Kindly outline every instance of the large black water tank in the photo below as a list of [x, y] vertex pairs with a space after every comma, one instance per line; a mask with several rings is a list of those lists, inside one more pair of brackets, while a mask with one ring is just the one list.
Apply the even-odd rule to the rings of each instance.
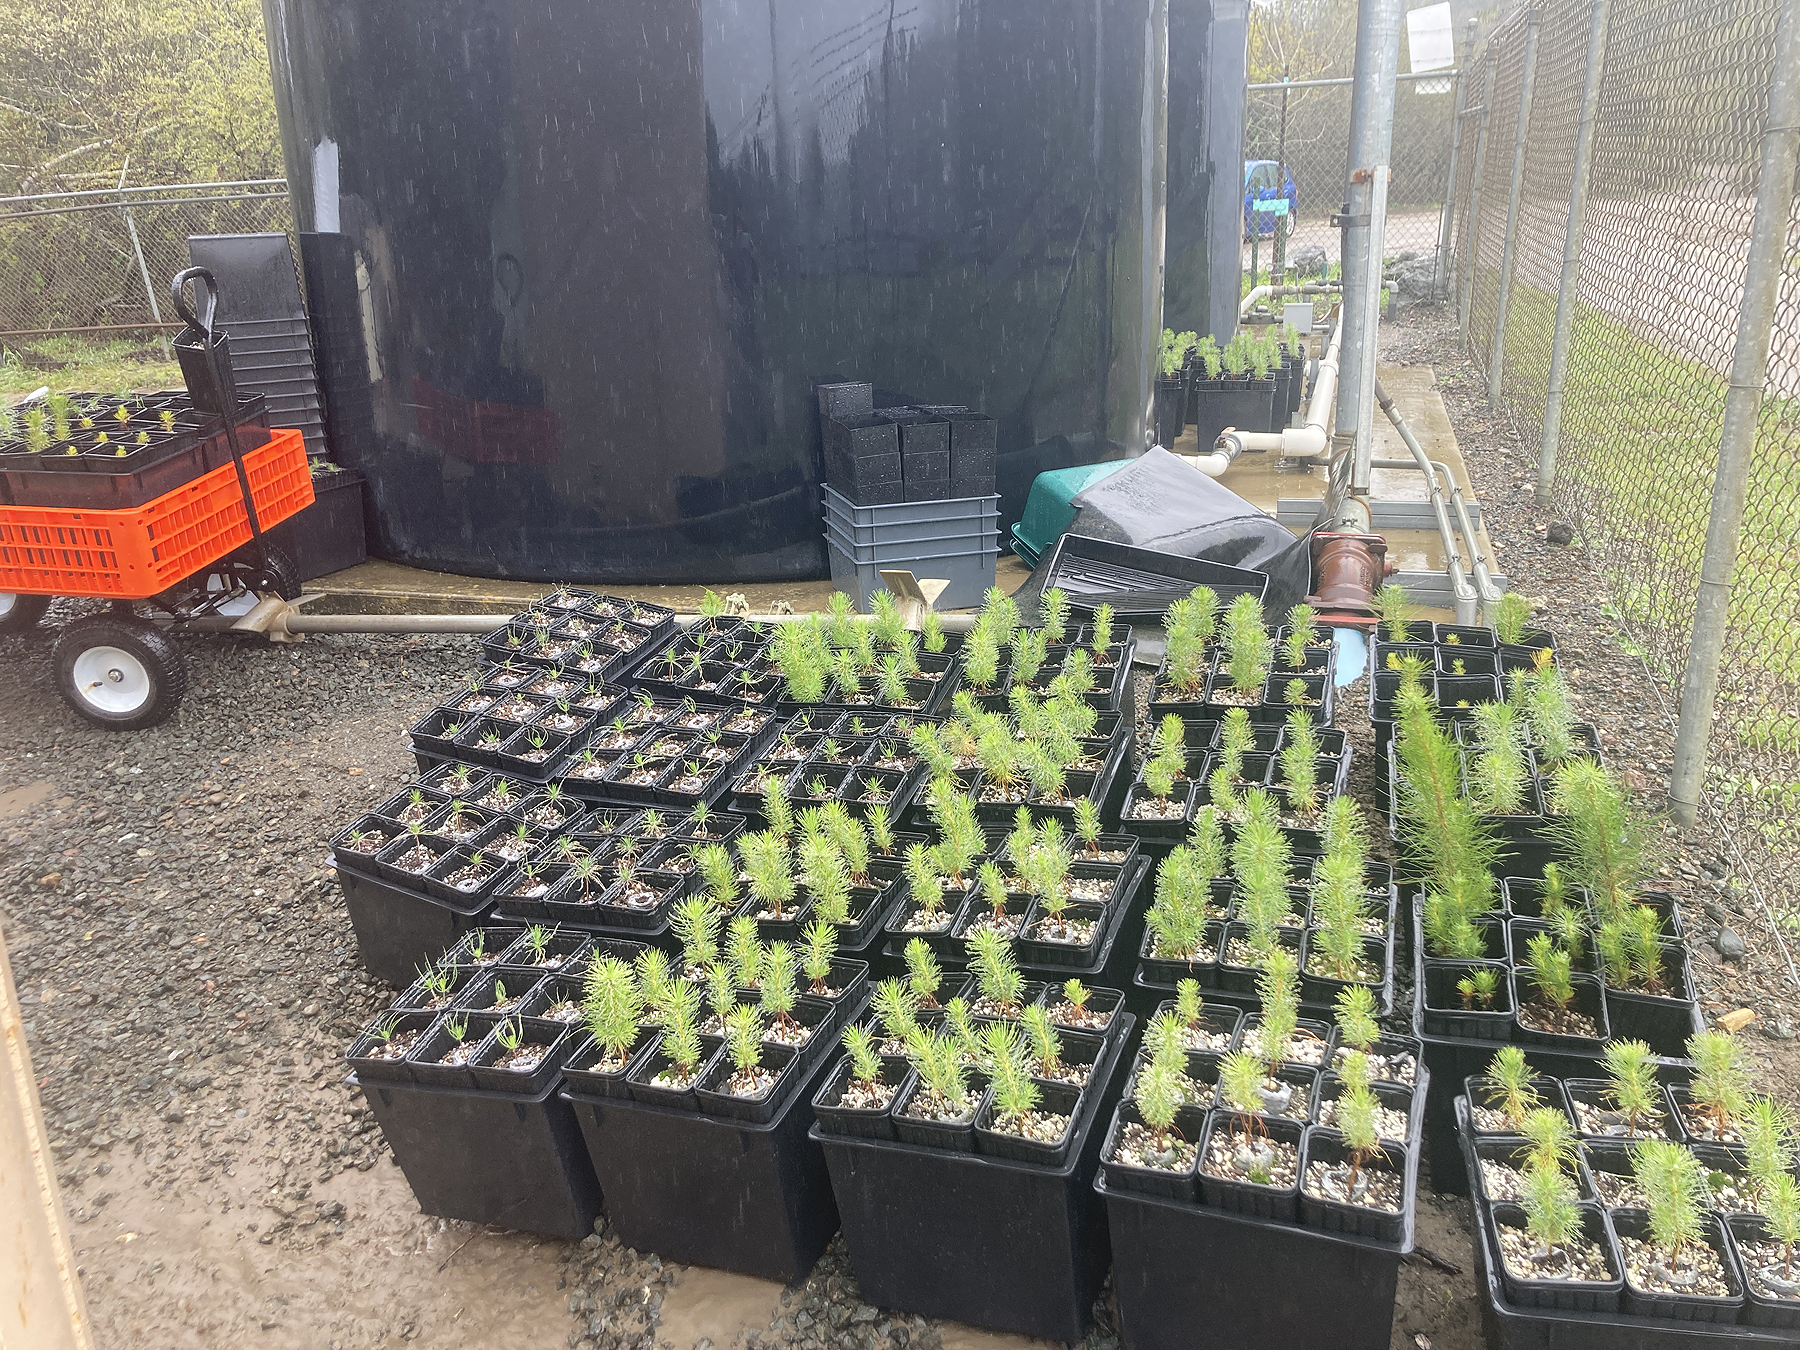
[[1166, 60], [1166, 0], [264, 0], [285, 149], [300, 229], [342, 232], [341, 267], [318, 269], [334, 342], [367, 340], [368, 351], [321, 354], [372, 431], [343, 453], [371, 478], [382, 554], [399, 560], [494, 576], [614, 580], [758, 579], [821, 570], [813, 385], [825, 376], [859, 378], [918, 401], [972, 405], [998, 418], [1003, 459], [1081, 462], [1142, 448], [1152, 350], [1160, 316], [1161, 112]]

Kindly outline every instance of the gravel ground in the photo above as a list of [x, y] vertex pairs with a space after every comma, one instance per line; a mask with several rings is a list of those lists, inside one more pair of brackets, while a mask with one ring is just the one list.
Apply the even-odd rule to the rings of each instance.
[[[192, 685], [179, 717], [153, 731], [114, 737], [78, 722], [50, 687], [50, 629], [0, 640], [0, 672], [10, 703], [0, 726], [0, 908], [91, 1313], [102, 1346], [257, 1345], [270, 1347], [467, 1346], [520, 1335], [586, 1350], [702, 1344], [695, 1317], [734, 1328], [729, 1344], [816, 1347], [1020, 1345], [863, 1305], [840, 1242], [802, 1286], [784, 1290], [747, 1281], [723, 1302], [708, 1277], [625, 1249], [604, 1229], [576, 1244], [483, 1230], [419, 1216], [361, 1100], [342, 1085], [344, 1043], [391, 993], [363, 973], [321, 842], [360, 806], [378, 801], [410, 776], [401, 730], [477, 659], [473, 638], [316, 639], [289, 649], [214, 639], [186, 642]], [[1434, 363], [1504, 568], [1560, 637], [1582, 712], [1600, 726], [1611, 759], [1654, 807], [1668, 767], [1671, 735], [1642, 667], [1618, 642], [1582, 552], [1544, 542], [1548, 518], [1531, 507], [1531, 466], [1504, 422], [1493, 417], [1440, 312], [1424, 310], [1389, 331], [1389, 359]], [[1704, 830], [1669, 838], [1665, 880], [1692, 917], [1695, 972], [1709, 1013], [1749, 1007], [1762, 1079], [1793, 1101], [1800, 1009], [1756, 900], [1733, 880], [1723, 841]], [[1393, 1344], [1455, 1350], [1480, 1344], [1465, 1202], [1420, 1195], [1419, 1242], [1430, 1255], [1403, 1266]], [[1368, 728], [1349, 719], [1356, 790], [1372, 789]], [[1117, 1345], [1116, 1320], [1104, 1299], [1091, 1350]]]

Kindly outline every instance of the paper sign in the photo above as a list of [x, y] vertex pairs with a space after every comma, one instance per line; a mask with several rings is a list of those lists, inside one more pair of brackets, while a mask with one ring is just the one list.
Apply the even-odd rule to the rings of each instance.
[[[1454, 28], [1450, 4], [1439, 3], [1407, 11], [1407, 23], [1411, 73], [1416, 74], [1455, 68]], [[1451, 89], [1451, 81], [1447, 79], [1418, 81], [1413, 84], [1414, 92], [1420, 94], [1444, 93]]]

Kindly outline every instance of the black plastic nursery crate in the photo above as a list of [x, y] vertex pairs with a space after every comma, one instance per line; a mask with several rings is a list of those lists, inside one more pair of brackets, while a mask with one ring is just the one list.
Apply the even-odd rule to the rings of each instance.
[[1406, 1213], [1403, 1240], [1390, 1244], [1231, 1213], [1134, 1191], [1109, 1189], [1103, 1174], [1092, 1183], [1105, 1202], [1113, 1252], [1114, 1289], [1124, 1342], [1133, 1350], [1188, 1350], [1197, 1345], [1243, 1348], [1289, 1345], [1331, 1346], [1335, 1350], [1386, 1350], [1390, 1341], [1398, 1268], [1413, 1244], [1413, 1213]]
[[[1474, 1251], [1486, 1342], [1494, 1350], [1790, 1350], [1800, 1343], [1800, 1330], [1769, 1328], [1742, 1324], [1697, 1322], [1614, 1313], [1578, 1312], [1521, 1307], [1508, 1302], [1501, 1278], [1499, 1258], [1486, 1224], [1476, 1221]], [[1461, 1194], [1468, 1194], [1476, 1182], [1480, 1163], [1471, 1136], [1464, 1136], [1460, 1151]]]
[[[665, 607], [569, 588], [547, 594], [482, 638], [484, 657], [496, 663], [508, 661], [539, 666], [567, 666], [567, 657], [540, 655], [533, 640], [539, 631], [552, 632], [569, 618], [611, 622], [594, 607], [613, 607], [639, 618], [619, 618], [639, 640], [631, 650], [614, 654], [599, 671], [585, 672], [596, 680], [621, 682], [669, 645], [678, 632], [674, 611]], [[551, 617], [552, 623], [541, 625], [532, 622], [533, 615]], [[568, 638], [578, 647], [584, 639]], [[559, 595], [566, 603], [552, 602]]]
[[536, 1095], [428, 1086], [390, 1081], [361, 1083], [354, 1074], [346, 1081], [361, 1089], [423, 1212], [445, 1218], [576, 1239], [589, 1235], [601, 1207], [601, 1193], [572, 1108], [558, 1094], [560, 1074]]
[[804, 1279], [838, 1227], [838, 1214], [821, 1148], [807, 1134], [815, 1121], [810, 1100], [837, 1060], [828, 1056], [792, 1083], [788, 1098], [767, 1125], [566, 1090], [561, 1099], [573, 1110], [605, 1198], [609, 1220], [623, 1243], [641, 1251], [655, 1251], [665, 1260], [712, 1267], [791, 1284]]
[[1123, 1083], [1122, 1062], [1133, 1019], [1125, 1018], [1104, 1048], [1074, 1124], [1065, 1163], [1057, 1167], [813, 1130], [811, 1137], [824, 1151], [863, 1299], [875, 1305], [1056, 1341], [1077, 1341], [1086, 1333], [1107, 1266], [1108, 1242], [1093, 1185], [1104, 1128]]
[[363, 964], [370, 973], [400, 988], [412, 982], [420, 968], [429, 966], [469, 930], [482, 924], [493, 907], [484, 895], [462, 905], [452, 904], [342, 866], [336, 870]]

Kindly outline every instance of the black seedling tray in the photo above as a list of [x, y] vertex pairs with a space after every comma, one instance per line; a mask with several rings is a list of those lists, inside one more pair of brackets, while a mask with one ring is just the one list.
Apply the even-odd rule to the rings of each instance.
[[1264, 573], [1065, 532], [1040, 568], [1045, 590], [1055, 586], [1067, 592], [1073, 609], [1090, 612], [1102, 604], [1111, 604], [1118, 620], [1157, 622], [1169, 606], [1201, 584], [1213, 588], [1225, 605], [1241, 594], [1254, 594], [1260, 602], [1266, 591], [1269, 577]]
[[360, 1087], [423, 1212], [441, 1217], [575, 1239], [588, 1235], [601, 1208], [601, 1194], [570, 1105], [559, 1097], [560, 1075], [536, 1095], [386, 1082], [361, 1083], [352, 1074], [347, 1083]]
[[1078, 1341], [1086, 1332], [1107, 1266], [1108, 1244], [1093, 1186], [1101, 1141], [1125, 1075], [1117, 1071], [1133, 1025], [1128, 1015], [1105, 1046], [1073, 1126], [1066, 1162], [1055, 1168], [978, 1154], [814, 1131], [810, 1138], [823, 1148], [864, 1300], [875, 1305], [1056, 1341]]
[[412, 982], [419, 969], [431, 965], [467, 931], [482, 924], [492, 907], [487, 897], [476, 897], [465, 905], [455, 905], [341, 866], [337, 874], [365, 968], [372, 974], [401, 989]]
[[807, 1135], [814, 1122], [811, 1100], [836, 1060], [824, 1060], [790, 1085], [788, 1100], [765, 1125], [565, 1090], [561, 1100], [572, 1107], [606, 1200], [607, 1214], [621, 1241], [639, 1251], [655, 1251], [665, 1260], [707, 1266], [791, 1284], [805, 1279], [839, 1225], [822, 1149]]

